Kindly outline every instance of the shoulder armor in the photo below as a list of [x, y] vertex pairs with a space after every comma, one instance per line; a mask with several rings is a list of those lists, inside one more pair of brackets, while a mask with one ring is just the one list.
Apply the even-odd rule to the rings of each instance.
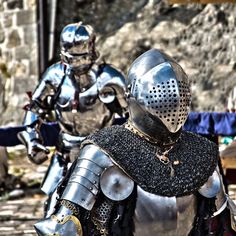
[[82, 148], [76, 164], [71, 175], [66, 188], [62, 195], [62, 199], [68, 200], [79, 205], [87, 210], [91, 210], [95, 202], [99, 187], [100, 177], [104, 170], [109, 167], [113, 165], [112, 161], [110, 159], [99, 147], [92, 144], [88, 144]]
[[109, 65], [105, 65], [102, 70], [102, 71], [99, 75], [97, 79], [98, 85], [98, 90], [102, 90], [104, 87], [109, 86], [117, 86], [123, 89], [125, 89], [125, 79], [123, 75], [117, 70]]
[[218, 172], [215, 170], [212, 175], [213, 176], [210, 176], [207, 182], [199, 189], [199, 193], [205, 197], [210, 198], [214, 197], [219, 193], [221, 186], [220, 176]]
[[213, 216], [215, 216], [219, 214], [226, 208], [227, 204], [227, 197], [225, 193], [225, 189], [223, 183], [222, 178], [219, 172], [218, 168], [215, 168], [217, 169], [213, 172], [212, 176], [210, 176], [207, 182], [199, 189], [199, 193], [205, 197], [210, 198], [216, 197], [215, 203], [216, 207], [216, 212], [214, 212]]
[[42, 109], [43, 110], [51, 109], [51, 99], [55, 94], [58, 88], [59, 87], [63, 77], [65, 75], [64, 70], [64, 65], [60, 63], [56, 63], [51, 66], [47, 69], [43, 75], [43, 76], [32, 95], [31, 110], [36, 113], [40, 115]]
[[116, 166], [112, 166], [108, 168], [107, 168], [103, 173], [100, 180], [100, 186], [102, 191], [105, 196], [112, 200], [117, 201], [121, 201], [127, 198], [132, 192], [134, 188], [134, 181], [129, 178], [121, 169]]
[[117, 70], [111, 66], [109, 65], [105, 65], [102, 70], [97, 79], [97, 85], [99, 93], [99, 97], [102, 102], [106, 103], [110, 103], [114, 101], [116, 97], [122, 107], [126, 107], [128, 105], [127, 104], [124, 97], [125, 95], [125, 79], [123, 75]]

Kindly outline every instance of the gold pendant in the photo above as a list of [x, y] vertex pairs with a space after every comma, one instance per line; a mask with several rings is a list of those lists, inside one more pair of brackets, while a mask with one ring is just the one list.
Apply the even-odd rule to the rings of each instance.
[[180, 163], [180, 161], [179, 160], [175, 160], [173, 163], [173, 165], [179, 165]]

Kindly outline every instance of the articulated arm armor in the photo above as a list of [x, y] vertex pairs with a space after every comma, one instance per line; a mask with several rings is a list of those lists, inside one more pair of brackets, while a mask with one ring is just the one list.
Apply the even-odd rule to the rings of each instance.
[[[71, 176], [61, 198], [61, 205], [58, 211], [50, 218], [43, 220], [35, 225], [36, 230], [39, 235], [51, 235], [54, 233], [59, 233], [59, 235], [76, 235], [74, 234], [69, 234], [71, 225], [69, 224], [62, 225], [54, 220], [59, 218], [62, 222], [72, 216], [75, 216], [83, 220], [83, 216], [80, 216], [80, 209], [90, 212], [90, 219], [86, 221], [86, 225], [82, 225], [80, 230], [88, 224], [89, 220], [91, 220], [91, 226], [93, 233], [89, 232], [85, 235], [109, 235], [111, 219], [111, 213], [115, 204], [123, 200], [128, 198], [133, 191], [134, 187], [134, 182], [123, 173], [119, 168], [115, 167], [110, 158], [100, 150], [97, 146], [91, 145], [86, 145], [83, 149], [80, 156], [74, 168]], [[78, 228], [78, 224], [74, 223], [74, 227]], [[119, 215], [116, 215], [118, 220]]]
[[49, 151], [44, 145], [43, 147], [43, 142], [42, 138], [40, 134], [40, 126], [43, 120], [52, 121], [56, 119], [52, 116], [53, 109], [53, 105], [56, 94], [57, 96], [57, 91], [61, 80], [60, 76], [62, 76], [63, 78], [61, 64], [56, 64], [48, 69], [43, 78], [37, 87], [33, 94], [29, 105], [28, 106], [28, 111], [26, 112], [23, 124], [27, 127], [26, 130], [19, 133], [18, 136], [22, 143], [26, 145], [29, 159], [36, 164], [40, 164], [47, 159], [47, 155]]
[[26, 130], [18, 133], [18, 137], [21, 142], [27, 147], [27, 153], [30, 160], [31, 161], [36, 164], [40, 164], [46, 160], [47, 160], [47, 155], [49, 151], [46, 147], [42, 145], [43, 141], [39, 131], [40, 127], [40, 121], [38, 120], [38, 116], [30, 111], [27, 111], [25, 116], [24, 123], [22, 124], [26, 125]]

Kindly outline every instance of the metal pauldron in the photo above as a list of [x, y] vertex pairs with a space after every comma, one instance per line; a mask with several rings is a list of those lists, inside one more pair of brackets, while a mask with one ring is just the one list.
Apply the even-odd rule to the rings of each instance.
[[217, 167], [215, 171], [213, 172], [212, 176], [210, 176], [207, 182], [199, 189], [199, 193], [203, 196], [207, 198], [211, 198], [216, 197], [215, 206], [216, 204], [216, 212], [214, 212], [213, 216], [215, 216], [219, 214], [226, 208], [227, 204], [227, 198], [224, 187], [221, 175], [220, 175], [218, 167]]
[[38, 114], [40, 114], [44, 112], [42, 111], [47, 111], [53, 109], [53, 98], [55, 94], [58, 89], [60, 82], [64, 75], [64, 66], [60, 63], [56, 63], [49, 67], [46, 72], [45, 72], [41, 81], [38, 85], [32, 96], [31, 108], [30, 109], [34, 112]]
[[124, 76], [112, 67], [108, 65], [106, 65], [103, 69], [103, 71], [97, 79], [97, 85], [99, 93], [99, 97], [102, 102], [107, 103], [111, 103], [116, 97], [121, 107], [125, 108], [127, 105], [127, 103], [124, 96], [125, 92], [125, 80]]
[[99, 147], [89, 144], [90, 145], [85, 145], [81, 152], [71, 176], [61, 198], [62, 199], [68, 200], [79, 205], [87, 210], [91, 210], [95, 202], [97, 193], [98, 193], [100, 177], [104, 170], [109, 167], [113, 165], [113, 164], [109, 157], [105, 153], [101, 151]]

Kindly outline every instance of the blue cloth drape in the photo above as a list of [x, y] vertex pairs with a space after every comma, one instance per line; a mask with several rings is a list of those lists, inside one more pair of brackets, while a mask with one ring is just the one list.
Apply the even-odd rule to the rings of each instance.
[[[236, 136], [236, 113], [222, 112], [190, 112], [187, 120], [184, 125], [183, 129], [189, 131], [203, 135], [232, 136]], [[0, 146], [13, 146], [21, 144], [17, 137], [17, 133], [21, 131], [25, 130], [26, 126], [17, 126], [15, 127], [4, 127], [0, 128]], [[45, 146], [55, 146], [58, 136], [60, 129], [58, 123], [52, 123], [48, 124], [43, 124], [41, 127], [41, 133], [45, 142]], [[114, 124], [121, 124], [125, 122], [125, 118], [120, 118], [115, 120]]]

